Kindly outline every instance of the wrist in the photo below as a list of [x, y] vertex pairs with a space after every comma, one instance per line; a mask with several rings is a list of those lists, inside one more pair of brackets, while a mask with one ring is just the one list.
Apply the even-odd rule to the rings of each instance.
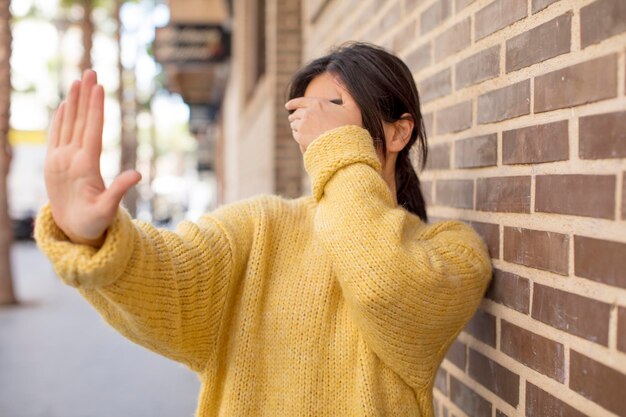
[[85, 238], [74, 235], [70, 233], [64, 232], [72, 243], [73, 243], [91, 246], [95, 248], [95, 249], [99, 249], [103, 244], [105, 240], [106, 236], [106, 230], [98, 238], [92, 239]]

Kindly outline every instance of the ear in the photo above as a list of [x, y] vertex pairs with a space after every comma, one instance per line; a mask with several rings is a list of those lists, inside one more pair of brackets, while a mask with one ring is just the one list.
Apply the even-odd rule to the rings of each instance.
[[406, 145], [409, 141], [412, 132], [414, 127], [414, 122], [412, 116], [408, 113], [404, 113], [399, 120], [393, 123], [394, 129], [394, 133], [390, 145], [388, 145], [391, 151], [400, 152]]

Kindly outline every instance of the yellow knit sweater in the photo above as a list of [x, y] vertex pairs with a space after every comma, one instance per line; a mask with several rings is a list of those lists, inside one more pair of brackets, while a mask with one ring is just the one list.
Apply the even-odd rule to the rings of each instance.
[[35, 234], [38, 245], [50, 259], [59, 277], [82, 294], [112, 327], [132, 341], [182, 364], [197, 372], [202, 382], [196, 417], [223, 416], [433, 416], [432, 391], [435, 373], [449, 346], [474, 313], [491, 278], [491, 262], [482, 239], [467, 225], [456, 220], [427, 224], [394, 203], [369, 133], [358, 126], [344, 126], [324, 133], [308, 146], [303, 159], [312, 184], [312, 195], [294, 199], [264, 194], [219, 207], [195, 223], [183, 221], [174, 233], [131, 218], [121, 207], [100, 250], [70, 242], [55, 224], [47, 204], [37, 218]]

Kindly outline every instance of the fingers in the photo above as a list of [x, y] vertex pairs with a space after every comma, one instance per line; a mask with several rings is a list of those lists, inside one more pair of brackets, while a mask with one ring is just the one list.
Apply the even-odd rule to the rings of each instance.
[[66, 105], [66, 101], [62, 101], [54, 115], [49, 131], [48, 144], [48, 149], [56, 148], [59, 144], [63, 119]]
[[67, 104], [67, 108], [64, 115], [59, 143], [61, 145], [69, 144], [70, 143], [75, 122], [77, 107], [78, 97], [80, 90], [80, 81], [77, 80], [72, 83], [68, 96]]
[[295, 98], [290, 100], [285, 104], [285, 108], [288, 110], [295, 110], [301, 107], [304, 107], [305, 103], [307, 103], [308, 102], [306, 97], [298, 97], [300, 98]]
[[297, 119], [301, 119], [304, 114], [306, 110], [305, 108], [300, 108], [296, 110], [288, 116], [288, 120], [291, 122]]
[[124, 172], [117, 177], [106, 191], [105, 194], [106, 203], [111, 207], [117, 207], [120, 203], [123, 197], [128, 191], [128, 190], [141, 181], [141, 175], [138, 171], [130, 170]]
[[325, 102], [331, 101], [329, 99], [325, 99], [313, 97], [299, 97], [288, 101], [285, 105], [285, 108], [290, 111], [308, 107], [317, 106], [321, 105], [324, 101]]
[[297, 119], [290, 122], [290, 127], [293, 132], [298, 132], [300, 129], [302, 122], [302, 120], [301, 119]]
[[290, 111], [292, 111], [303, 108], [310, 107], [316, 105], [320, 106], [329, 103], [340, 105], [344, 105], [344, 99], [340, 97], [341, 98], [327, 99], [329, 98], [306, 97], [299, 97], [288, 101], [285, 105], [285, 108]]
[[71, 142], [77, 146], [81, 146], [83, 141], [83, 137], [90, 101], [90, 96], [93, 91], [93, 87], [97, 82], [97, 75], [95, 71], [91, 70], [86, 70], [83, 76], [77, 108], [76, 122], [73, 130]]
[[104, 118], [104, 91], [102, 85], [95, 85], [91, 94], [86, 117], [86, 124], [84, 134], [84, 147], [92, 157], [99, 160], [102, 144], [102, 137]]

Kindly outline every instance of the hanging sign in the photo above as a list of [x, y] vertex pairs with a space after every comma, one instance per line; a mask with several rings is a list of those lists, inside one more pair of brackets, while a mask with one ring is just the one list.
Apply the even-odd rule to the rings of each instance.
[[210, 63], [223, 61], [230, 56], [230, 33], [226, 32], [220, 25], [199, 25], [177, 24], [163, 27], [156, 28], [154, 47], [155, 57], [158, 63], [173, 63], [177, 64], [192, 63]]

